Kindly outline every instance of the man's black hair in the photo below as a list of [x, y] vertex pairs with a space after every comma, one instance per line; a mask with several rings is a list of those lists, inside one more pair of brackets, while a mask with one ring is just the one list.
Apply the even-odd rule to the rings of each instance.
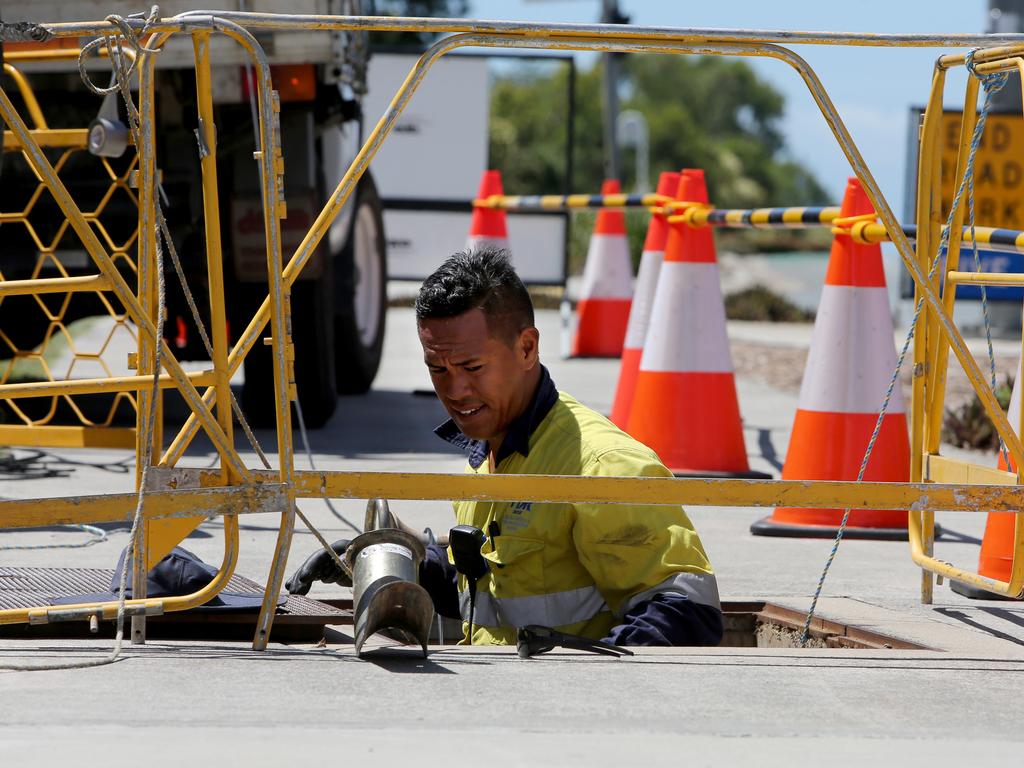
[[510, 343], [516, 339], [521, 331], [534, 325], [534, 310], [528, 291], [511, 264], [509, 253], [502, 249], [484, 247], [477, 250], [469, 250], [452, 255], [423, 282], [415, 304], [417, 321], [458, 316], [471, 309], [478, 308], [483, 311], [491, 334]]

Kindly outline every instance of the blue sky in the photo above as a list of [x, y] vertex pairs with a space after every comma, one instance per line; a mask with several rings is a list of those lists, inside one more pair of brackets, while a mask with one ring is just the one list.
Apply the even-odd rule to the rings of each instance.
[[[934, 60], [944, 49], [908, 49], [796, 46], [796, 52], [808, 61], [821, 78], [896, 214], [903, 218], [909, 109], [922, 104], [927, 97]], [[750, 0], [716, 0], [706, 3], [677, 0], [620, 0], [620, 5], [633, 24], [659, 26], [879, 32], [983, 32], [987, 26], [987, 1], [981, 0], [835, 0], [825, 3], [783, 0], [772, 3]], [[771, 60], [747, 59], [761, 76], [786, 96], [786, 113], [782, 123], [790, 154], [810, 167], [833, 197], [825, 203], [838, 203], [850, 168], [801, 80], [786, 64]], [[577, 22], [596, 22], [602, 4], [597, 0], [470, 0], [470, 15], [476, 18]], [[947, 106], [962, 106], [964, 78], [958, 73], [947, 80]]]

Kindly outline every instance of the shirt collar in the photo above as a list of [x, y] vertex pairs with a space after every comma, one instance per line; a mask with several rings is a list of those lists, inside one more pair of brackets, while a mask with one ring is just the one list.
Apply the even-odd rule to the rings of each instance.
[[[541, 365], [541, 376], [532, 400], [525, 410], [510, 423], [503, 441], [496, 455], [496, 465], [516, 451], [525, 457], [529, 455], [529, 440], [533, 433], [557, 401], [558, 393], [546, 367]], [[479, 468], [487, 458], [488, 448], [487, 441], [469, 438], [459, 430], [453, 419], [449, 419], [434, 430], [438, 436], [467, 453], [470, 466], [474, 469]]]

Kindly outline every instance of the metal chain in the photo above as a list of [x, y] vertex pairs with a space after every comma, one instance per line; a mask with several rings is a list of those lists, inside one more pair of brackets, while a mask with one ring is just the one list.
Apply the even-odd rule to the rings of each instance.
[[[985, 94], [983, 106], [973, 133], [964, 176], [955, 196], [946, 224], [941, 234], [939, 246], [927, 276], [930, 282], [945, 258], [955, 214], [966, 190], [969, 198], [973, 241], [973, 179], [975, 159], [991, 104], [991, 96], [1005, 85], [1008, 76], [1004, 73], [982, 76], [976, 72], [973, 62], [974, 50], [967, 54], [966, 65], [969, 72], [981, 80]], [[899, 355], [871, 436], [856, 478], [857, 482], [862, 481], [909, 347], [914, 335], [917, 322], [924, 305], [923, 297], [918, 300], [908, 334]], [[851, 509], [847, 508], [844, 513], [833, 544], [820, 577], [805, 621], [800, 639], [800, 645], [805, 646], [809, 638], [810, 627], [825, 580], [839, 548], [847, 525]], [[989, 339], [989, 354], [992, 361], [994, 382], [994, 360]]]

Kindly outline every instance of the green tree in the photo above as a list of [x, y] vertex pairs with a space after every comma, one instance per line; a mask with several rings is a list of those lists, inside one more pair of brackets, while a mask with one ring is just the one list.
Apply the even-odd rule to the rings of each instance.
[[[695, 166], [706, 170], [711, 200], [719, 207], [814, 204], [825, 201], [825, 192], [811, 173], [787, 156], [778, 123], [784, 108], [784, 97], [757, 76], [745, 62], [713, 57], [638, 55], [625, 59], [622, 108], [639, 110], [650, 124], [651, 173]], [[530, 65], [497, 79], [492, 90], [490, 154], [492, 166], [502, 169], [508, 193], [553, 193], [561, 190], [565, 172], [564, 125], [567, 67], [541, 69], [536, 65]], [[574, 186], [577, 191], [598, 190], [603, 173], [601, 114], [601, 65], [597, 63], [577, 76]], [[633, 159], [627, 151], [622, 157], [626, 180], [633, 176]]]
[[[468, 0], [373, 0], [372, 14], [383, 16], [431, 17], [461, 17], [467, 13], [469, 5]], [[432, 43], [437, 35], [429, 33], [387, 32], [373, 32], [370, 36], [371, 45], [379, 47], [391, 47], [398, 46], [422, 49]]]
[[[496, 79], [491, 90], [489, 155], [491, 165], [502, 170], [506, 192], [510, 194], [561, 193], [564, 189], [566, 166], [568, 65], [549, 61], [525, 63], [509, 74]], [[575, 145], [575, 190], [597, 189], [600, 183], [601, 152], [600, 81], [597, 72], [578, 73], [576, 84]]]

